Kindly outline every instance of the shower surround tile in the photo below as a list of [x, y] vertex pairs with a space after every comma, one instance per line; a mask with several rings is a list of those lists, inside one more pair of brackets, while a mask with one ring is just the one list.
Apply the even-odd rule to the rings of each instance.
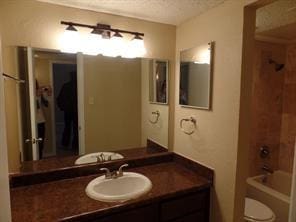
[[[285, 62], [281, 60], [285, 59], [286, 49], [281, 45], [272, 44], [256, 41], [256, 51], [254, 63], [252, 98], [252, 107], [251, 136], [250, 159], [250, 164], [249, 171], [251, 176], [257, 175], [262, 173], [261, 167], [266, 164], [272, 168], [277, 169], [278, 167], [278, 160], [280, 143], [282, 114], [282, 101], [284, 77], [283, 72], [284, 71], [276, 72], [273, 65], [268, 63], [270, 58], [278, 62]], [[271, 155], [266, 159], [260, 159], [260, 147], [264, 145], [269, 147], [271, 151]]]
[[[295, 146], [296, 126], [296, 44], [287, 46], [283, 45], [256, 41], [256, 53], [254, 63], [252, 98], [253, 98], [252, 105], [251, 139], [250, 158], [250, 176], [262, 174], [261, 167], [264, 163], [276, 170], [282, 170], [288, 172], [292, 172]], [[262, 160], [259, 155], [259, 150], [262, 145], [270, 146], [271, 154], [269, 158]], [[276, 72], [273, 65], [268, 63], [268, 59], [272, 59], [279, 63], [284, 63], [286, 68]]]
[[285, 77], [283, 89], [283, 105], [282, 122], [280, 143], [279, 158], [279, 169], [292, 173], [293, 167], [294, 152], [295, 148], [296, 124], [296, 44], [287, 46], [287, 51], [285, 69]]

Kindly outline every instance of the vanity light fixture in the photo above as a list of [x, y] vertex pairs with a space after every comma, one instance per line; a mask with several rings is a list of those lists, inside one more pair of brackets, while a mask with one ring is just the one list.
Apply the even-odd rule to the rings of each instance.
[[[125, 30], [115, 29], [111, 28], [111, 26], [105, 24], [89, 25], [77, 23], [61, 21], [61, 25], [67, 25], [67, 27], [61, 38], [61, 45], [60, 47], [62, 52], [74, 53], [81, 52], [88, 55], [96, 55], [101, 54], [105, 56], [109, 56], [114, 57], [119, 56], [129, 58], [141, 57], [145, 55], [146, 51], [143, 39], [144, 33], [134, 32]], [[93, 30], [88, 34], [83, 37], [84, 38], [80, 37], [79, 33], [75, 27], [89, 28]], [[129, 41], [125, 40], [123, 34], [134, 35], [133, 39]]]
[[125, 50], [125, 43], [123, 39], [123, 37], [117, 30], [114, 35], [113, 35], [109, 41], [109, 45], [108, 48], [106, 48], [102, 54], [106, 56], [114, 57], [119, 56], [121, 56], [123, 51]]
[[61, 37], [60, 42], [60, 47], [62, 52], [71, 53], [75, 53], [79, 51], [79, 47], [78, 49], [80, 38], [79, 34], [77, 30], [73, 25], [69, 24], [68, 26]]
[[89, 34], [87, 34], [83, 40], [83, 42], [84, 46], [82, 47], [84, 55], [85, 54], [90, 55], [94, 55], [94, 56], [99, 54], [103, 51], [100, 47], [102, 44], [102, 31], [97, 29], [93, 29]]
[[146, 54], [146, 48], [145, 48], [143, 39], [140, 35], [136, 34], [134, 38], [129, 42], [126, 50], [123, 56], [123, 57], [128, 58], [142, 57], [143, 56]]

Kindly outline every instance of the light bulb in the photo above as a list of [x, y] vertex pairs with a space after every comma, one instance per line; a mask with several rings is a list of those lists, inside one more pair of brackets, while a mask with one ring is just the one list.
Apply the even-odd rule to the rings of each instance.
[[84, 39], [83, 53], [87, 55], [97, 55], [101, 53], [102, 51], [101, 47], [102, 43], [102, 34], [97, 30], [93, 30], [92, 32], [87, 35]]
[[77, 53], [80, 49], [80, 37], [78, 31], [71, 25], [69, 25], [62, 35], [60, 39], [60, 50], [61, 52], [70, 53]]
[[125, 47], [125, 44], [122, 36], [117, 31], [108, 41], [107, 43], [106, 41], [106, 46], [103, 52], [104, 57], [105, 56], [114, 57], [121, 55]]
[[123, 57], [127, 58], [131, 58], [142, 57], [146, 54], [146, 50], [143, 39], [140, 36], [136, 35], [134, 39], [129, 42], [124, 54]]

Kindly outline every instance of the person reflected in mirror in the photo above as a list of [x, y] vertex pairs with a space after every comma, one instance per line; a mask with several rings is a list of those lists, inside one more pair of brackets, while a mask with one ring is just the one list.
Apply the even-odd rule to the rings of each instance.
[[74, 71], [70, 73], [70, 81], [66, 82], [62, 87], [57, 98], [57, 105], [64, 113], [64, 127], [61, 144], [65, 147], [69, 147], [71, 138], [71, 134], [73, 134], [72, 137], [72, 149], [77, 151], [78, 147], [78, 120], [77, 97], [77, 73]]
[[184, 105], [188, 105], [188, 97], [186, 91], [181, 88], [180, 87], [179, 95], [180, 93], [179, 98], [179, 104]]
[[166, 97], [167, 93], [166, 94], [167, 90], [167, 84], [165, 79], [164, 81], [162, 81], [161, 87], [160, 91], [159, 102], [164, 103], [168, 102], [166, 101]]
[[46, 120], [44, 112], [44, 109], [49, 107], [48, 97], [52, 95], [52, 90], [50, 86], [44, 86], [40, 87], [38, 82], [36, 79], [36, 119], [37, 127], [38, 139], [42, 139], [38, 142], [39, 154], [39, 159], [43, 159], [43, 154], [45, 138], [46, 126]]

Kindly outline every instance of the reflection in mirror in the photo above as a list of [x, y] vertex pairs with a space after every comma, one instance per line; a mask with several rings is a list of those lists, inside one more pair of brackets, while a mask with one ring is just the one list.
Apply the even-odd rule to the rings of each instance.
[[181, 51], [180, 60], [180, 77], [179, 100], [179, 104], [183, 106], [209, 110], [211, 107], [211, 88], [212, 68], [213, 46], [213, 42], [206, 44], [193, 48], [187, 50]]
[[[53, 168], [69, 167], [74, 165], [115, 160], [146, 154], [147, 140], [160, 146], [160, 148], [149, 152], [163, 152], [168, 144], [168, 108], [149, 103], [149, 76], [153, 68], [157, 68], [162, 83], [167, 82], [167, 62], [145, 58], [128, 59], [116, 57], [90, 56], [79, 54], [70, 54], [47, 50], [40, 50], [23, 47], [7, 47], [3, 52], [4, 61], [7, 72], [13, 76], [26, 81], [21, 83], [8, 79], [5, 82], [5, 94], [9, 165], [10, 172], [26, 172], [32, 170], [48, 170], [49, 166]], [[150, 123], [151, 115], [157, 109], [159, 113], [157, 124]], [[162, 101], [168, 100], [165, 95]], [[155, 67], [151, 66], [155, 62]]]
[[150, 63], [150, 67], [151, 67], [149, 75], [149, 99], [151, 103], [156, 103], [167, 104], [168, 94], [167, 85], [168, 87], [168, 61], [158, 60], [151, 60]]

